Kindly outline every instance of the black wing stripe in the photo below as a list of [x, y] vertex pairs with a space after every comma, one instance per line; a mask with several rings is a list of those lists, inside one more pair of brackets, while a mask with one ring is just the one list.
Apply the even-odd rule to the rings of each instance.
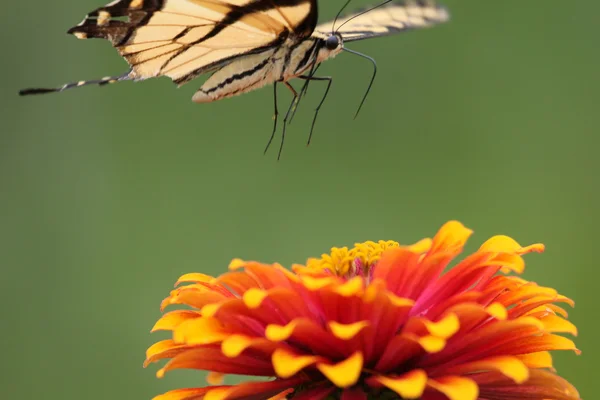
[[231, 56], [214, 62], [201, 67], [189, 72], [190, 73], [173, 80], [177, 85], [181, 85], [191, 80], [200, 74], [212, 71], [224, 65], [225, 65], [241, 56], [245, 56], [260, 53], [264, 51], [281, 45], [282, 40], [278, 38], [274, 41], [264, 46], [259, 47], [245, 53]]
[[269, 62], [270, 58], [266, 57], [264, 61], [256, 65], [252, 68], [241, 72], [234, 75], [226, 79], [215, 86], [207, 90], [202, 88], [202, 91], [206, 94], [208, 94], [218, 90], [238, 80], [246, 78], [251, 76], [263, 69]]
[[298, 72], [303, 70], [309, 63], [310, 62], [316, 59], [316, 54], [315, 54], [318, 50], [318, 45], [320, 41], [320, 39], [316, 39], [318, 40], [314, 40], [314, 44], [306, 51], [303, 57], [298, 65], [295, 70], [295, 73], [299, 73]]

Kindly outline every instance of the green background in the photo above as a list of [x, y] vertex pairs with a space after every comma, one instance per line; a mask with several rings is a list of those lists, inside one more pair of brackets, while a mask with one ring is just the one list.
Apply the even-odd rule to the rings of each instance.
[[[204, 384], [198, 373], [174, 372], [161, 381], [154, 377], [155, 368], [141, 369], [146, 347], [164, 336], [148, 334], [159, 314], [158, 305], [179, 275], [190, 271], [221, 273], [233, 257], [289, 264], [356, 241], [388, 239], [409, 243], [433, 234], [444, 221], [457, 218], [476, 231], [468, 249], [472, 250], [494, 233], [509, 234], [523, 244], [545, 242], [545, 254], [528, 256], [527, 277], [577, 300], [570, 319], [581, 329], [577, 342], [584, 355], [560, 354], [555, 358], [559, 372], [575, 384], [587, 400], [600, 396], [594, 381], [598, 355], [597, 259], [599, 182], [598, 137], [600, 83], [599, 2], [581, 1], [572, 4], [556, 0], [486, 2], [446, 0], [454, 18], [451, 23], [431, 29], [349, 45], [378, 59], [379, 76], [358, 120], [351, 119], [370, 76], [369, 62], [344, 53], [319, 70], [336, 78], [320, 117], [311, 146], [305, 146], [314, 106], [323, 90], [314, 84], [288, 132], [282, 160], [276, 162], [276, 144], [265, 157], [262, 152], [271, 131], [272, 90], [268, 88], [233, 99], [198, 106], [189, 99], [202, 80], [178, 89], [167, 79], [75, 90], [59, 95], [19, 98], [16, 92], [22, 87], [52, 85], [124, 72], [127, 68], [109, 44], [101, 40], [79, 41], [63, 33], [103, 0], [35, 0], [4, 3], [0, 36], [3, 52], [2, 63], [0, 170], [0, 252], [2, 259], [2, 399], [146, 399], [171, 388]], [[333, 16], [343, 1], [321, 1], [321, 22]], [[281, 108], [290, 95], [280, 91]]]

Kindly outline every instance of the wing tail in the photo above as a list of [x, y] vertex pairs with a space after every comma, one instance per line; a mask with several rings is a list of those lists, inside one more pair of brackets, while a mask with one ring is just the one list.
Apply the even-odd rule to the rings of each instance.
[[62, 86], [55, 88], [31, 88], [23, 89], [19, 91], [19, 95], [22, 96], [62, 92], [69, 89], [86, 86], [93, 85], [103, 86], [121, 81], [128, 80], [132, 80], [131, 73], [129, 72], [119, 76], [112, 76], [94, 80], [88, 80], [68, 83]]

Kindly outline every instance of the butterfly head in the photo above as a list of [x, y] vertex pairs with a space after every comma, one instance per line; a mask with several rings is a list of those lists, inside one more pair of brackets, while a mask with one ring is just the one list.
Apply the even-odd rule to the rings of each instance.
[[342, 36], [338, 33], [332, 33], [321, 39], [321, 45], [319, 51], [318, 58], [318, 62], [321, 62], [329, 58], [333, 57], [342, 51], [343, 47], [343, 41]]
[[332, 33], [332, 34], [328, 36], [325, 40], [325, 46], [328, 50], [333, 51], [339, 48], [341, 48], [342, 44], [342, 36], [336, 33]]

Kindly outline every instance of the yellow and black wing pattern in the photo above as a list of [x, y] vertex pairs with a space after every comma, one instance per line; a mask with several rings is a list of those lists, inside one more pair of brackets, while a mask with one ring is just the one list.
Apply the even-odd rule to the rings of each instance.
[[90, 84], [105, 84], [123, 80], [141, 80], [153, 77], [168, 76], [178, 84], [183, 84], [203, 73], [212, 71], [229, 63], [241, 56], [258, 53], [271, 48], [276, 48], [289, 38], [300, 41], [311, 35], [317, 23], [317, 11], [316, 0], [116, 0], [89, 13], [80, 24], [67, 31], [80, 39], [99, 38], [109, 40], [132, 68], [127, 74], [116, 77], [107, 77], [99, 80], [74, 82], [55, 89], [25, 89], [20, 94], [32, 94], [52, 92]]
[[316, 0], [119, 0], [93, 11], [78, 25], [68, 31], [79, 38], [103, 38], [109, 40], [132, 67], [131, 78], [142, 79], [158, 76], [168, 76], [181, 85], [199, 74], [212, 70], [241, 55], [254, 53], [278, 45], [290, 35], [294, 35], [300, 40], [310, 35], [315, 28], [317, 17]]
[[331, 21], [317, 26], [316, 31], [323, 35], [328, 35], [334, 31], [340, 34], [344, 42], [350, 42], [374, 37], [390, 35], [408, 30], [427, 27], [447, 21], [450, 17], [447, 9], [432, 0], [397, 0], [387, 2], [387, 4], [369, 9], [362, 10], [338, 19], [335, 23]]

